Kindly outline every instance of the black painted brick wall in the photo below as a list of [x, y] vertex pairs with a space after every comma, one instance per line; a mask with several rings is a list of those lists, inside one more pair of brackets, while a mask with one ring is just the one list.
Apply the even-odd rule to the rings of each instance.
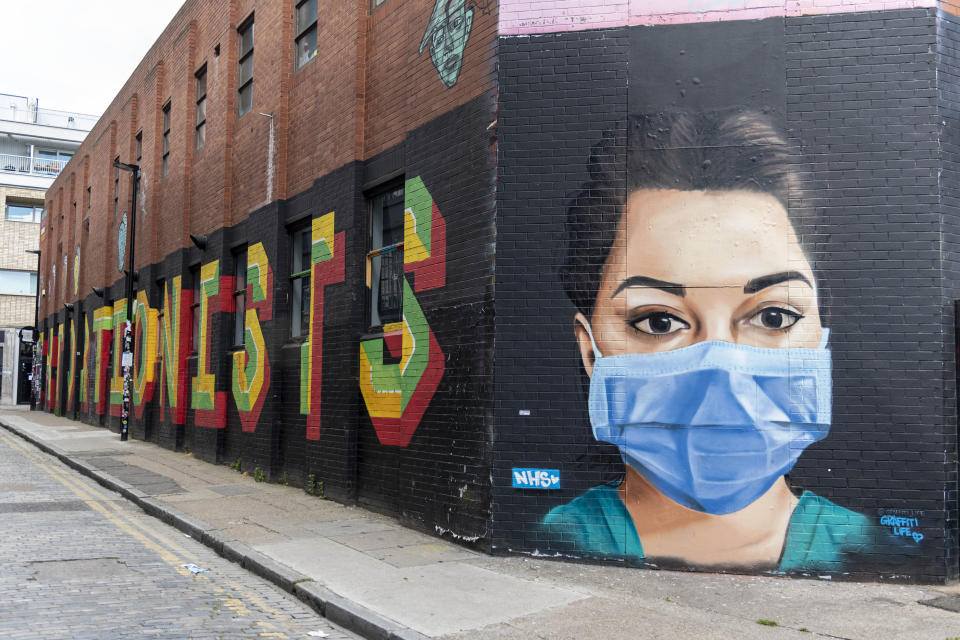
[[[948, 124], [943, 137], [943, 209], [940, 200], [940, 146], [937, 83], [937, 14], [931, 9], [774, 19], [770, 41], [778, 43], [770, 58], [782, 58], [783, 86], [759, 87], [745, 104], [768, 107], [785, 125], [812, 179], [807, 189], [817, 215], [802, 224], [830, 301], [827, 308], [834, 365], [833, 426], [829, 437], [803, 454], [790, 481], [877, 520], [887, 509], [921, 510], [920, 527], [926, 536], [917, 555], [874, 554], [865, 565], [876, 575], [906, 575], [919, 580], [941, 580], [956, 576], [956, 405], [952, 302], [958, 285], [955, 216], [952, 133]], [[537, 525], [547, 510], [600, 483], [617, 479], [622, 466], [614, 448], [593, 442], [585, 409], [585, 382], [572, 332], [574, 309], [562, 293], [556, 273], [562, 259], [562, 225], [570, 192], [584, 182], [590, 147], [631, 110], [646, 106], [626, 81], [655, 63], [631, 51], [658, 29], [706, 30], [704, 25], [601, 30], [500, 40], [500, 74], [495, 455], [494, 478], [494, 550], [554, 553], [537, 537]], [[511, 489], [510, 469], [516, 467], [560, 468], [564, 489], [555, 493]], [[940, 66], [955, 69], [955, 19], [939, 19]], [[655, 102], [662, 108], [694, 95], [701, 81], [678, 77]], [[955, 74], [942, 76], [939, 110], [947, 121], [955, 116]], [[595, 59], [605, 64], [602, 76], [582, 70]]]
[[[245, 472], [260, 468], [269, 480], [304, 487], [310, 474], [322, 483], [327, 497], [359, 502], [398, 516], [410, 525], [483, 548], [489, 547], [491, 439], [493, 402], [493, 300], [495, 176], [495, 106], [493, 93], [479, 97], [408, 133], [404, 142], [365, 162], [354, 162], [315, 180], [311, 188], [287, 200], [267, 204], [236, 225], [209, 233], [205, 250], [190, 246], [140, 270], [139, 288], [146, 290], [152, 307], [163, 307], [158, 280], [183, 275], [183, 290], [193, 290], [189, 268], [220, 259], [220, 277], [233, 276], [237, 248], [263, 242], [274, 276], [273, 319], [261, 322], [271, 368], [271, 383], [256, 431], [243, 432], [231, 390], [234, 314], [226, 311], [212, 314], [210, 371], [216, 374], [216, 391], [226, 393], [226, 421], [222, 430], [196, 424], [196, 411], [188, 408], [185, 425], [174, 425], [169, 407], [160, 411], [159, 362], [157, 385], [141, 419], [131, 418], [131, 435], [173, 449], [187, 448], [208, 462], [230, 464], [240, 459]], [[444, 354], [444, 375], [408, 447], [381, 446], [371, 424], [358, 387], [359, 341], [368, 337], [368, 297], [363, 270], [369, 245], [369, 191], [372, 184], [420, 176], [446, 221], [446, 286], [415, 294]], [[300, 339], [290, 338], [291, 232], [334, 210], [336, 232], [345, 232], [345, 280], [325, 288], [321, 430], [319, 440], [306, 440], [306, 416], [300, 414]], [[107, 411], [102, 418], [93, 411], [94, 348], [90, 350], [90, 399], [79, 418], [119, 431], [120, 419]], [[124, 295], [124, 280], [117, 279], [102, 299], [90, 294], [82, 306], [88, 312]], [[197, 356], [187, 358], [188, 377], [197, 375]], [[64, 313], [45, 319], [46, 327], [63, 321]], [[221, 281], [221, 297], [232, 295]], [[181, 339], [190, 341], [189, 324]]]

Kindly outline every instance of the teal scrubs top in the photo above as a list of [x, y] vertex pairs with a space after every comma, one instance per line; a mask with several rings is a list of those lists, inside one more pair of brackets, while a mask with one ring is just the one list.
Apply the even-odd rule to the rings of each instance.
[[[883, 532], [865, 516], [837, 505], [806, 490], [800, 498], [789, 522], [783, 553], [778, 568], [778, 572], [807, 571], [843, 572], [849, 555], [869, 553]], [[584, 556], [618, 558], [639, 562], [644, 560], [642, 545], [628, 511], [619, 496], [616, 485], [602, 485], [593, 488], [569, 503], [553, 508], [542, 521], [543, 535], [552, 547], [558, 547]]]

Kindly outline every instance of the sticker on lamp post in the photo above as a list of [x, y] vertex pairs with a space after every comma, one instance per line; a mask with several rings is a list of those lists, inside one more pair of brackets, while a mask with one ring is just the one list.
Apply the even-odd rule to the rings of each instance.
[[513, 488], [536, 489], [560, 489], [560, 471], [555, 469], [512, 468], [513, 483], [512, 484]]

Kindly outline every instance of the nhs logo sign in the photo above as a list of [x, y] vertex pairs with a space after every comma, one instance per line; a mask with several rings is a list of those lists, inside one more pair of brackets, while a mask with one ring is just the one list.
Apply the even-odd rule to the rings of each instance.
[[556, 469], [534, 469], [512, 468], [513, 483], [512, 484], [513, 488], [538, 489], [560, 489], [560, 472]]

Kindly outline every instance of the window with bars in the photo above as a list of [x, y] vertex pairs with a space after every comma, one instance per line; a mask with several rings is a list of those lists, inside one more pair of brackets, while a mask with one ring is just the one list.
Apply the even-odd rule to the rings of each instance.
[[371, 291], [370, 306], [370, 327], [377, 327], [400, 321], [402, 316], [403, 281], [404, 189], [400, 187], [375, 195], [371, 200], [371, 249], [367, 255], [367, 267], [368, 283]]
[[195, 129], [195, 151], [199, 151], [205, 146], [206, 108], [207, 85], [206, 78], [207, 68], [205, 63], [195, 74], [196, 106]]
[[191, 332], [191, 354], [197, 354], [199, 349], [200, 333], [200, 326], [201, 320], [200, 316], [201, 298], [200, 268], [199, 264], [189, 268], [189, 270], [193, 292], [193, 298], [191, 306], [192, 334]]
[[311, 267], [312, 263], [311, 259], [312, 243], [311, 228], [308, 226], [291, 232], [291, 251], [292, 259], [290, 276], [291, 284], [290, 302], [291, 306], [291, 337], [298, 337], [307, 335], [309, 331]]
[[[135, 163], [137, 166], [142, 168], [142, 145], [143, 135], [141, 130], [136, 134], [135, 141], [135, 156], [136, 158]], [[137, 172], [137, 185], [139, 191], [141, 187], [142, 170]]]
[[317, 0], [300, 0], [296, 6], [296, 35], [295, 40], [297, 60], [297, 68], [302, 66], [317, 55], [317, 39], [318, 5]]
[[243, 115], [252, 108], [253, 69], [254, 53], [254, 20], [252, 15], [238, 28], [239, 44], [238, 69], [238, 115]]
[[233, 293], [234, 301], [234, 323], [233, 344], [236, 346], [243, 346], [245, 337], [245, 302], [247, 270], [247, 247], [243, 248], [234, 253], [234, 289]]
[[169, 101], [162, 107], [162, 150], [161, 173], [161, 178], [167, 178], [169, 171], [170, 141], [171, 117], [171, 102]]
[[[156, 281], [156, 282], [161, 302], [157, 311], [157, 327], [162, 327], [164, 322], [165, 310], [167, 306], [166, 300], [165, 281], [162, 277]], [[163, 340], [162, 336], [158, 335], [156, 337], [156, 355], [159, 361], [163, 356]]]
[[118, 155], [114, 160], [113, 208], [114, 219], [116, 219], [119, 213], [119, 192], [120, 170], [116, 165], [120, 160]]

